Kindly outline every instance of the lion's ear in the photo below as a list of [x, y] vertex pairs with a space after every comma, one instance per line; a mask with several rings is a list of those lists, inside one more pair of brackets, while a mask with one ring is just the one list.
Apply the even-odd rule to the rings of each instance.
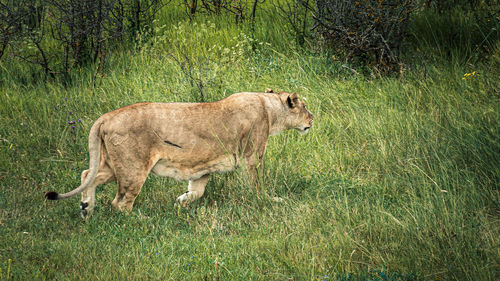
[[265, 91], [265, 93], [274, 93], [274, 91], [272, 89], [268, 88], [266, 88]]
[[297, 93], [292, 93], [288, 95], [287, 100], [287, 105], [291, 108], [295, 108], [297, 106], [299, 99]]

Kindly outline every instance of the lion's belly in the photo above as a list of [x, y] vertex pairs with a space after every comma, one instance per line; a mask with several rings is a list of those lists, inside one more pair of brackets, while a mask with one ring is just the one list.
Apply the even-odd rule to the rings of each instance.
[[198, 163], [194, 165], [190, 165], [177, 161], [162, 159], [158, 161], [152, 169], [151, 172], [159, 176], [172, 178], [180, 181], [185, 180], [194, 180], [211, 173], [216, 172], [225, 172], [235, 170], [237, 163], [237, 159], [236, 155], [227, 156], [225, 155], [214, 160], [203, 163]]

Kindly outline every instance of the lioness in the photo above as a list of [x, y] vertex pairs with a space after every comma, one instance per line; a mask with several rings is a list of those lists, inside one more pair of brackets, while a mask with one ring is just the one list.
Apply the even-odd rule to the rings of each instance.
[[184, 207], [202, 196], [210, 174], [214, 172], [222, 172], [234, 170], [241, 161], [252, 179], [256, 180], [258, 164], [262, 161], [267, 145], [268, 137], [289, 129], [295, 129], [304, 134], [308, 132], [313, 123], [313, 115], [307, 109], [296, 93], [275, 93], [267, 88], [265, 93], [237, 93], [217, 102], [203, 103], [139, 103], [124, 107], [105, 114], [94, 123], [89, 133], [89, 169], [81, 173], [81, 186], [63, 195], [53, 191], [45, 193], [46, 199], [55, 200], [66, 198], [82, 193], [81, 214], [84, 218], [90, 215], [95, 205], [95, 190], [98, 185], [108, 183], [116, 180], [118, 184], [118, 191], [111, 205], [119, 210], [131, 211], [135, 200], [149, 173], [173, 178], [177, 180], [189, 180], [188, 191], [177, 198], [177, 202]]

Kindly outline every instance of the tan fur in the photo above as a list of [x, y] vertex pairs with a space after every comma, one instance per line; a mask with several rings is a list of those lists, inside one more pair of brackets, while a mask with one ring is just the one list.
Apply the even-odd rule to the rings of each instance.
[[307, 133], [313, 122], [313, 115], [308, 111], [295, 93], [274, 93], [268, 88], [265, 93], [237, 93], [217, 102], [207, 103], [140, 103], [121, 108], [103, 115], [92, 126], [89, 137], [90, 168], [82, 173], [82, 182], [81, 186], [65, 194], [49, 193], [45, 196], [50, 199], [60, 199], [72, 196], [82, 192], [82, 216], [87, 216], [94, 208], [96, 186], [116, 180], [118, 184], [118, 191], [112, 204], [116, 209], [130, 211], [137, 196], [149, 173], [173, 178], [177, 180], [189, 180], [188, 191], [176, 200], [185, 207], [192, 201], [202, 196], [210, 173], [230, 171], [242, 164], [246, 167], [252, 179], [256, 180], [256, 167], [261, 162], [266, 149], [268, 137], [288, 129], [296, 129], [302, 133]]

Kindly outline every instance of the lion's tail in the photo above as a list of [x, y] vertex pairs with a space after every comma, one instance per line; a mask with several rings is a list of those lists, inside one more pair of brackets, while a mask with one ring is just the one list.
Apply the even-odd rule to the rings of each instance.
[[44, 197], [49, 200], [58, 200], [68, 198], [78, 194], [84, 191], [95, 179], [98, 173], [101, 157], [101, 143], [100, 128], [103, 122], [97, 121], [92, 127], [89, 134], [89, 171], [85, 179], [80, 186], [73, 190], [64, 194], [60, 194], [54, 191], [47, 192]]

